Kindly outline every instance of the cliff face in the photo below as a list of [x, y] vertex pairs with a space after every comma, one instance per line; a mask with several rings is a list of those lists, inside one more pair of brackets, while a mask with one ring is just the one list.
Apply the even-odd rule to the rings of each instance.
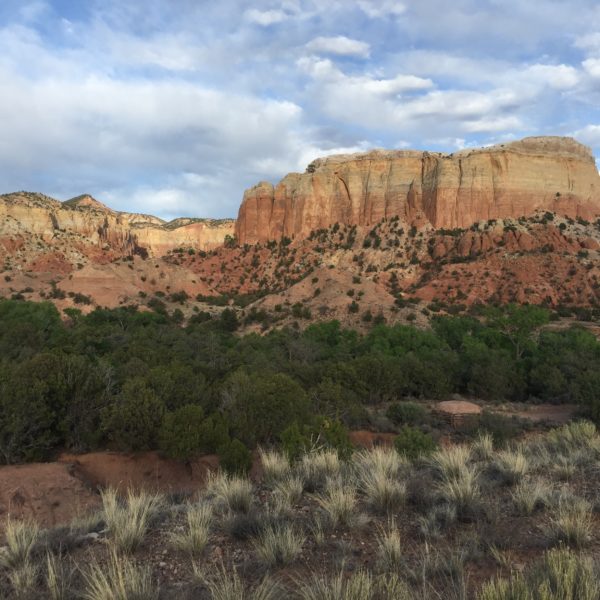
[[591, 150], [571, 138], [538, 137], [487, 148], [461, 151], [450, 155], [417, 151], [374, 151], [358, 154], [332, 156], [312, 162], [304, 174], [289, 174], [276, 186], [263, 182], [245, 192], [235, 229], [238, 241], [243, 244], [297, 236], [307, 236], [311, 231], [336, 223], [371, 225], [385, 217], [400, 216], [411, 222], [428, 222], [435, 228], [463, 228], [482, 220], [526, 216], [540, 209], [572, 217], [590, 218], [600, 213], [600, 179]]
[[42, 242], [52, 245], [54, 241], [68, 235], [79, 243], [99, 248], [108, 248], [117, 253], [141, 252], [153, 256], [161, 256], [170, 250], [180, 247], [209, 250], [222, 245], [226, 236], [234, 233], [234, 220], [182, 219], [169, 223], [149, 215], [122, 213], [112, 210], [89, 196], [82, 196], [63, 203], [40, 194], [16, 193], [0, 196], [0, 238], [9, 238], [38, 236]]

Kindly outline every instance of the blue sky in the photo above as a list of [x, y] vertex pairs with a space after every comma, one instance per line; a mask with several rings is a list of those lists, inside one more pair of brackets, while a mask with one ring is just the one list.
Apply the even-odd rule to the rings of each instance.
[[35, 190], [63, 199], [87, 192], [116, 209], [156, 214], [167, 219], [177, 216], [235, 217], [244, 189], [261, 180], [276, 181], [288, 171], [303, 171], [310, 160], [325, 154], [366, 150], [373, 147], [426, 149], [448, 151], [537, 135], [574, 135], [600, 155], [600, 4], [591, 0], [452, 0], [279, 0], [258, 2], [193, 0], [4, 0], [0, 1], [0, 191]]

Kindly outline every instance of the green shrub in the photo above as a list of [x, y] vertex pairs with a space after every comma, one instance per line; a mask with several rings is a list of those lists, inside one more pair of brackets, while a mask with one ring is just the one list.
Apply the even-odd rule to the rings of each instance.
[[414, 402], [407, 401], [405, 402], [398, 402], [390, 405], [386, 412], [386, 416], [395, 424], [402, 425], [413, 425], [417, 423], [421, 423], [425, 420], [427, 413], [426, 409], [421, 405]]
[[220, 448], [218, 452], [220, 461], [221, 468], [228, 473], [235, 474], [243, 474], [248, 473], [252, 465], [252, 457], [248, 448], [238, 439], [235, 439]]
[[398, 452], [412, 459], [416, 458], [421, 455], [426, 455], [431, 453], [436, 449], [437, 445], [431, 436], [416, 428], [405, 425], [394, 440], [394, 446]]
[[203, 437], [204, 411], [198, 405], [186, 405], [173, 412], [166, 413], [163, 420], [159, 436], [160, 449], [167, 457], [183, 460], [188, 460], [201, 453], [204, 443]]

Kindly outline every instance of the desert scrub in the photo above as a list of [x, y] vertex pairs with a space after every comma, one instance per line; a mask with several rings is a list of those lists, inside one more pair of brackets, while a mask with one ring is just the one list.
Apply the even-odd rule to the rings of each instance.
[[297, 467], [299, 476], [304, 480], [304, 489], [311, 492], [323, 489], [328, 479], [338, 478], [342, 473], [342, 463], [336, 451], [332, 450], [321, 450], [310, 452], [303, 455]]
[[103, 516], [110, 534], [110, 538], [116, 549], [123, 552], [132, 552], [143, 542], [151, 519], [157, 514], [163, 505], [163, 501], [161, 496], [143, 491], [137, 493], [129, 489], [122, 501], [114, 488], [110, 488], [101, 492]]
[[525, 453], [520, 450], [505, 450], [497, 453], [492, 465], [492, 470], [499, 475], [503, 482], [508, 485], [513, 485], [522, 480], [529, 470], [530, 466], [529, 461]]
[[20, 567], [29, 561], [40, 535], [39, 527], [34, 521], [28, 520], [18, 520], [9, 516], [6, 521], [5, 526], [5, 545], [4, 552], [0, 554], [0, 565], [10, 570]]
[[282, 479], [290, 473], [291, 468], [288, 458], [284, 453], [273, 450], [263, 450], [262, 447], [259, 451], [260, 458], [263, 471], [263, 476], [266, 483], [271, 485]]
[[356, 517], [357, 500], [356, 491], [353, 487], [339, 483], [334, 483], [328, 487], [324, 493], [316, 496], [316, 500], [327, 516], [327, 520], [330, 527], [334, 528], [341, 524], [347, 526], [352, 525]]
[[553, 510], [548, 524], [546, 528], [546, 534], [550, 541], [555, 544], [564, 543], [576, 547], [581, 547], [586, 545], [590, 542], [592, 533], [592, 519], [593, 517], [591, 504], [585, 499], [567, 494], [562, 494]]
[[235, 512], [248, 513], [252, 505], [253, 499], [253, 487], [251, 482], [247, 478], [229, 474], [222, 472], [218, 472], [217, 474], [211, 473], [208, 478], [206, 484], [206, 495], [213, 498], [219, 508]]
[[386, 474], [385, 471], [376, 469], [370, 470], [365, 469], [358, 472], [358, 485], [360, 490], [364, 495], [369, 506], [376, 512], [381, 514], [390, 513], [396, 510], [404, 504], [406, 496], [406, 484], [399, 480]]
[[387, 528], [381, 528], [377, 536], [377, 544], [378, 564], [383, 571], [393, 571], [398, 569], [401, 564], [403, 557], [400, 533], [396, 527], [395, 523], [392, 519], [388, 524]]
[[183, 531], [170, 533], [170, 542], [176, 548], [193, 556], [198, 556], [204, 549], [208, 543], [210, 536], [210, 529], [212, 521], [212, 507], [207, 504], [196, 504], [188, 507], [186, 513], [186, 519]]
[[463, 477], [466, 471], [468, 471], [467, 465], [471, 457], [471, 449], [465, 445], [459, 445], [449, 448], [444, 448], [436, 451], [430, 458], [429, 463], [439, 479], [446, 480], [446, 481]]
[[150, 568], [146, 566], [139, 566], [128, 558], [117, 554], [113, 549], [106, 564], [93, 563], [83, 570], [84, 591], [81, 596], [84, 600], [157, 600], [159, 596], [159, 590], [152, 580]]
[[273, 507], [276, 512], [285, 512], [289, 511], [301, 500], [303, 492], [303, 482], [301, 478], [294, 475], [289, 474], [275, 483], [273, 487], [272, 498]]
[[520, 514], [525, 515], [531, 515], [536, 511], [548, 506], [552, 490], [548, 484], [541, 480], [523, 480], [514, 489], [512, 493], [512, 497], [515, 507]]
[[263, 579], [258, 585], [251, 589], [247, 589], [243, 581], [235, 568], [231, 569], [226, 569], [224, 565], [220, 564], [213, 573], [208, 574], [201, 568], [195, 564], [193, 566], [195, 579], [201, 583], [208, 591], [212, 600], [276, 600], [281, 597], [278, 585], [268, 577]]
[[354, 464], [359, 480], [364, 473], [376, 471], [390, 477], [396, 477], [401, 469], [408, 463], [396, 452], [390, 448], [380, 447], [375, 447], [368, 450], [362, 450], [354, 454], [352, 461]]
[[494, 455], [494, 447], [493, 436], [488, 433], [480, 433], [471, 446], [471, 452], [474, 460], [483, 461], [490, 461]]
[[414, 597], [406, 585], [394, 574], [375, 577], [368, 571], [360, 570], [345, 578], [343, 570], [334, 575], [322, 574], [313, 574], [307, 581], [296, 581], [296, 596], [300, 600], [410, 600]]
[[45, 580], [50, 600], [67, 600], [71, 595], [73, 570], [66, 567], [63, 557], [57, 557], [49, 552], [46, 557], [46, 573]]
[[509, 578], [499, 578], [484, 584], [476, 600], [597, 600], [600, 596], [600, 586], [598, 582], [598, 571], [597, 567], [590, 558], [578, 555], [568, 549], [555, 549], [546, 553], [541, 563], [527, 570], [526, 574], [520, 573], [515, 573]]
[[260, 559], [266, 566], [270, 567], [286, 565], [294, 560], [301, 552], [305, 537], [296, 531], [296, 530], [291, 524], [284, 524], [277, 526], [268, 526], [254, 542], [255, 549]]
[[472, 517], [476, 511], [479, 505], [481, 493], [478, 481], [479, 473], [474, 467], [463, 467], [458, 474], [439, 483], [436, 490], [440, 498], [455, 508], [458, 518], [463, 519]]

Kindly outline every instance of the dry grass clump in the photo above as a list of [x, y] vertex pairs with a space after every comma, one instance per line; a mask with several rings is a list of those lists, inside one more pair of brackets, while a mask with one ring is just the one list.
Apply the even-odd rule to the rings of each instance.
[[457, 479], [464, 476], [464, 471], [467, 469], [469, 461], [471, 458], [471, 449], [465, 445], [459, 445], [451, 448], [445, 448], [438, 450], [430, 457], [429, 462], [440, 479], [447, 480]]
[[354, 464], [358, 487], [365, 496], [369, 505], [378, 513], [388, 513], [396, 510], [404, 503], [406, 496], [406, 484], [398, 479], [400, 469], [405, 463], [394, 449], [376, 448], [372, 450], [359, 452], [355, 457]]
[[254, 546], [262, 562], [269, 567], [285, 565], [293, 561], [301, 552], [305, 537], [296, 531], [294, 527], [288, 524], [284, 524], [277, 526], [270, 526], [265, 529], [254, 543]]
[[493, 468], [501, 476], [503, 481], [508, 485], [513, 485], [522, 480], [529, 470], [530, 466], [529, 460], [523, 451], [519, 450], [504, 450], [497, 454], [493, 463]]
[[426, 538], [436, 538], [440, 537], [445, 529], [457, 521], [457, 511], [455, 505], [445, 504], [442, 505], [433, 507], [427, 514], [419, 518], [419, 528], [422, 535]]
[[274, 484], [272, 498], [273, 502], [273, 506], [276, 512], [285, 512], [289, 511], [301, 500], [304, 487], [304, 483], [300, 477], [289, 474]]
[[487, 433], [479, 433], [478, 437], [473, 443], [471, 447], [471, 453], [474, 460], [483, 461], [488, 461], [492, 459], [494, 455], [494, 444], [492, 435]]
[[146, 566], [140, 566], [124, 556], [120, 556], [113, 550], [110, 555], [108, 563], [101, 565], [97, 563], [93, 563], [82, 572], [85, 587], [81, 597], [85, 600], [157, 600], [159, 596], [159, 590], [152, 580], [150, 568]]
[[196, 565], [194, 565], [194, 577], [206, 587], [210, 594], [211, 600], [276, 600], [281, 597], [279, 587], [273, 580], [267, 577], [252, 589], [247, 589], [235, 568], [231, 569], [226, 569], [222, 563], [214, 572], [208, 575]]
[[71, 593], [72, 570], [68, 570], [65, 565], [64, 561], [49, 552], [46, 557], [46, 585], [50, 600], [66, 600], [70, 597]]
[[589, 558], [580, 556], [567, 549], [556, 549], [546, 553], [541, 564], [525, 573], [513, 573], [510, 578], [498, 578], [485, 584], [477, 596], [477, 600], [597, 600], [600, 596], [600, 587], [597, 568]]
[[223, 472], [209, 474], [206, 484], [206, 492], [208, 496], [212, 496], [220, 507], [233, 512], [248, 513], [252, 505], [253, 499], [253, 487], [251, 482], [247, 478], [234, 475], [229, 475]]
[[414, 597], [406, 585], [395, 574], [387, 575], [376, 578], [368, 571], [360, 570], [345, 578], [343, 570], [332, 576], [325, 574], [314, 574], [307, 581], [297, 582], [297, 590], [296, 594], [299, 600], [412, 600]]
[[441, 498], [455, 508], [457, 515], [461, 518], [471, 517], [475, 512], [479, 504], [481, 493], [478, 481], [479, 474], [477, 470], [473, 468], [464, 467], [457, 476], [445, 480], [440, 483], [437, 488], [437, 492]]
[[261, 448], [259, 452], [265, 482], [270, 485], [290, 475], [291, 467], [288, 458], [285, 453], [274, 450], [264, 450]]
[[340, 477], [342, 473], [342, 463], [336, 451], [327, 449], [310, 452], [302, 456], [300, 463], [298, 465], [298, 471], [304, 482], [304, 487], [307, 491], [312, 492], [322, 490], [325, 486], [328, 480], [336, 479]]
[[562, 494], [559, 498], [555, 508], [546, 529], [546, 533], [549, 539], [554, 543], [564, 543], [576, 547], [581, 547], [586, 545], [590, 542], [592, 534], [593, 516], [592, 506], [587, 500], [567, 494]]
[[5, 523], [5, 546], [0, 555], [0, 565], [8, 570], [7, 575], [11, 589], [17, 598], [24, 597], [33, 589], [37, 582], [39, 574], [39, 567], [33, 560], [32, 556], [40, 535], [39, 528], [35, 522], [28, 520], [17, 520], [9, 516]]
[[13, 519], [10, 515], [5, 522], [5, 545], [4, 552], [0, 554], [0, 565], [8, 569], [14, 569], [22, 566], [29, 561], [35, 546], [39, 539], [40, 533], [39, 527], [34, 521]]
[[524, 480], [519, 483], [512, 492], [512, 499], [519, 513], [523, 515], [531, 515], [537, 510], [547, 507], [549, 504], [552, 491], [548, 484], [541, 480]]
[[353, 524], [357, 516], [357, 498], [356, 491], [352, 486], [345, 485], [338, 481], [330, 484], [324, 493], [315, 497], [317, 501], [326, 514], [329, 525], [334, 528], [340, 525], [348, 526]]
[[401, 564], [403, 559], [402, 547], [400, 533], [395, 526], [395, 522], [392, 520], [386, 529], [381, 529], [377, 537], [378, 551], [378, 561], [381, 569], [390, 571], [397, 570]]
[[172, 532], [170, 535], [170, 542], [174, 547], [187, 553], [193, 556], [198, 556], [204, 549], [208, 543], [210, 536], [210, 531], [212, 520], [212, 507], [207, 504], [196, 504], [188, 507], [186, 514], [186, 522], [183, 532]]
[[110, 534], [112, 542], [119, 551], [132, 552], [142, 543], [146, 534], [150, 520], [155, 516], [163, 505], [162, 496], [142, 491], [136, 492], [129, 490], [122, 501], [114, 488], [110, 488], [101, 492], [103, 511], [103, 516]]
[[558, 480], [565, 481], [571, 480], [575, 475], [577, 471], [577, 466], [572, 456], [562, 454], [558, 454], [553, 459], [553, 463], [551, 466], [551, 472]]

